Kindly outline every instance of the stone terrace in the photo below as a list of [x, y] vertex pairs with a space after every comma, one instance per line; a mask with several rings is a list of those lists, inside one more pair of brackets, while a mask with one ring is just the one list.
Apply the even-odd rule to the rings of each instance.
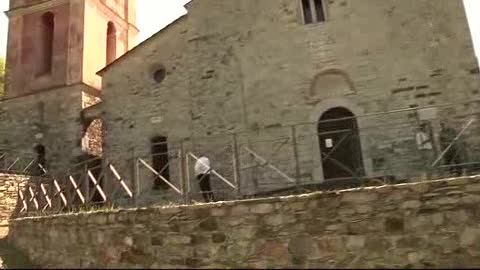
[[452, 267], [480, 267], [480, 255], [478, 251], [480, 236], [480, 177], [463, 178], [346, 190], [337, 192], [320, 192], [305, 195], [187, 206], [133, 209], [18, 219], [11, 222], [9, 241], [28, 255], [32, 262], [43, 267], [68, 268], [74, 267], [91, 268], [137, 268], [284, 268], [288, 267], [331, 268], [359, 267], [364, 268]]

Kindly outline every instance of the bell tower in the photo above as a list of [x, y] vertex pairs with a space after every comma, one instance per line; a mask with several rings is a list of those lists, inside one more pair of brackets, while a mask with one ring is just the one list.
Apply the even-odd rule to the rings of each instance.
[[10, 0], [10, 10], [6, 12], [9, 19], [9, 27], [6, 68], [7, 77], [6, 88], [6, 98], [12, 98], [80, 83], [84, 84], [99, 90], [101, 86], [101, 80], [95, 73], [107, 64], [123, 54], [135, 45], [135, 38], [138, 32], [136, 25], [136, 0]]
[[5, 97], [0, 102], [0, 145], [7, 145], [10, 149], [30, 153], [40, 145], [44, 151], [45, 163], [50, 171], [62, 172], [87, 154], [101, 157], [102, 139], [102, 130], [101, 121], [96, 114], [92, 115], [87, 112], [101, 102], [101, 78], [95, 73], [136, 45], [136, 37], [138, 33], [136, 26], [136, 0], [10, 0], [10, 10], [6, 12], [9, 19], [9, 26], [6, 63]]

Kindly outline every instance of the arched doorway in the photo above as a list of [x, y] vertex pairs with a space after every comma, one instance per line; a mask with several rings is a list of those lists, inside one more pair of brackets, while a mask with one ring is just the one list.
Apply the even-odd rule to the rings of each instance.
[[365, 174], [363, 166], [363, 162], [361, 146], [357, 122], [354, 114], [346, 108], [341, 107], [337, 107], [329, 110], [324, 113], [319, 120], [318, 125], [318, 132], [323, 170], [324, 180], [341, 179], [348, 179], [361, 177]]

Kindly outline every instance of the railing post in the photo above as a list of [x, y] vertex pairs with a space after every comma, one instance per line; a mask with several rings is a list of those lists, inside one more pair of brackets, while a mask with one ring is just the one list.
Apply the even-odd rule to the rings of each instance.
[[292, 142], [293, 151], [295, 162], [295, 173], [296, 185], [297, 189], [299, 189], [300, 179], [300, 168], [298, 150], [296, 130], [296, 126], [291, 126], [291, 130]]
[[186, 154], [184, 159], [185, 163], [186, 181], [186, 190], [185, 192], [187, 195], [188, 200], [187, 203], [190, 203], [191, 201], [190, 195], [191, 189], [190, 170], [190, 167], [189, 156], [187, 155]]
[[132, 147], [132, 156], [133, 174], [132, 178], [133, 194], [133, 198], [135, 206], [137, 205], [138, 201], [138, 197], [140, 193], [140, 188], [139, 181], [140, 183], [139, 176], [139, 170], [138, 163], [137, 159], [135, 155], [135, 147]]
[[6, 168], [6, 157], [7, 155], [6, 150], [1, 149], [3, 150], [0, 153], [0, 170], [5, 170]]
[[[113, 196], [113, 192], [114, 186], [113, 184], [110, 177], [108, 165], [108, 158], [107, 160], [106, 158], [101, 160], [101, 172], [103, 172], [103, 177], [104, 189], [107, 194], [112, 193]], [[110, 197], [111, 202], [114, 203], [114, 202], [116, 198]]]
[[181, 186], [184, 197], [184, 203], [187, 204], [189, 203], [189, 197], [188, 182], [187, 175], [186, 158], [184, 142], [183, 139], [180, 144], [180, 177], [182, 185], [183, 186]]
[[234, 180], [236, 187], [237, 185], [237, 190], [236, 195], [238, 199], [241, 195], [241, 174], [240, 170], [241, 166], [239, 155], [238, 146], [238, 138], [237, 133], [233, 133], [233, 160], [234, 176]]
[[[83, 184], [84, 186], [85, 184], [85, 193], [87, 201], [87, 203], [90, 203], [90, 180], [88, 176], [88, 161], [86, 161], [83, 167], [84, 171], [85, 178]], [[82, 185], [82, 183], [78, 183], [81, 185]]]

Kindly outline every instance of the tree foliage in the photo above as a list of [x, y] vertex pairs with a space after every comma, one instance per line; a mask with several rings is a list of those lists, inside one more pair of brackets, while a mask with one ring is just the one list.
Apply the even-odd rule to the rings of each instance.
[[1, 57], [0, 58], [0, 98], [4, 95], [5, 79], [5, 59]]

